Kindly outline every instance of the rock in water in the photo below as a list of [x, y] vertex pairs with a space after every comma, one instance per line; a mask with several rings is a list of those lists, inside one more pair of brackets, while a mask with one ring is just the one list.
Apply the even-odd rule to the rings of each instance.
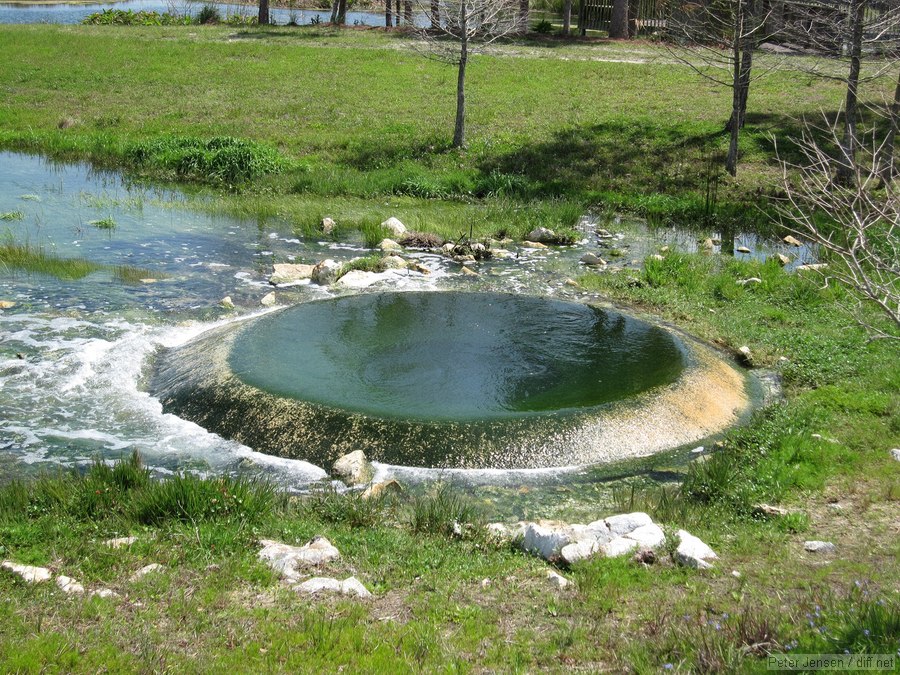
[[379, 243], [377, 248], [384, 252], [395, 251], [402, 251], [402, 247], [399, 243], [394, 240], [389, 238], [385, 238]]
[[348, 484], [352, 486], [366, 484], [372, 481], [374, 472], [363, 451], [359, 450], [345, 455], [339, 458], [334, 464], [332, 468], [332, 475]]
[[800, 247], [803, 245], [801, 241], [790, 235], [783, 237], [783, 243], [796, 247]]
[[260, 304], [265, 307], [270, 307], [276, 305], [276, 296], [274, 292], [271, 292], [267, 294], [260, 300]]
[[556, 234], [553, 230], [543, 227], [535, 227], [528, 235], [526, 239], [533, 242], [545, 243], [554, 243], [556, 240]]
[[314, 265], [302, 264], [277, 263], [273, 267], [273, 272], [268, 281], [273, 285], [287, 284], [311, 278], [314, 269]]
[[331, 259], [324, 259], [313, 268], [311, 276], [313, 282], [320, 285], [330, 285], [336, 281], [342, 267], [341, 264]]
[[390, 231], [394, 237], [400, 237], [407, 232], [405, 225], [400, 220], [395, 217], [391, 217], [381, 223], [381, 227]]

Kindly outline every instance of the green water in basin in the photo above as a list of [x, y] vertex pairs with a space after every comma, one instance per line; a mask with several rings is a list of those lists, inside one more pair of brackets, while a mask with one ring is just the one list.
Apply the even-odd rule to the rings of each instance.
[[596, 407], [675, 380], [686, 365], [684, 347], [670, 332], [630, 317], [582, 304], [535, 297], [487, 293], [443, 292], [407, 292], [361, 295], [302, 304], [259, 319], [239, 334], [229, 356], [229, 367], [240, 380], [267, 393], [378, 417], [440, 421], [495, 420]]

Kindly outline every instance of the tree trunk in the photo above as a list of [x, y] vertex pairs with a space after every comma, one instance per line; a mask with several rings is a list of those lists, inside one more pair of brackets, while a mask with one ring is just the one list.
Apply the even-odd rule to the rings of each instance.
[[519, 5], [519, 20], [520, 24], [518, 32], [523, 35], [527, 33], [529, 22], [529, 0], [520, 0]]
[[346, 0], [338, 0], [337, 7], [337, 12], [336, 23], [339, 25], [344, 25], [346, 21], [347, 4]]
[[895, 174], [894, 167], [894, 147], [900, 124], [900, 73], [898, 73], [898, 79], [892, 104], [890, 108], [889, 115], [890, 126], [881, 151], [881, 156], [879, 160], [879, 175], [883, 182], [887, 184], [892, 182]]
[[629, 35], [628, 22], [628, 8], [629, 0], [613, 0], [610, 26], [609, 33], [609, 37], [613, 39], [627, 39]]
[[851, 32], [850, 57], [850, 70], [848, 75], [844, 122], [844, 134], [841, 145], [842, 157], [838, 169], [836, 178], [839, 183], [845, 185], [850, 182], [858, 143], [857, 128], [858, 104], [858, 90], [861, 67], [861, 62], [864, 16], [867, 0], [851, 0], [850, 12]]
[[258, 13], [258, 25], [265, 25], [269, 24], [270, 20], [269, 7], [269, 0], [259, 0]]
[[726, 127], [726, 131], [731, 131], [735, 123], [740, 128], [744, 127], [752, 70], [753, 51], [755, 46], [755, 40], [748, 35], [744, 40], [741, 58], [741, 63], [739, 80], [740, 102], [737, 111], [733, 110]]
[[413, 25], [413, 13], [412, 0], [404, 0], [404, 23], [407, 25]]
[[385, 0], [385, 25], [387, 28], [391, 28], [393, 24], [392, 11], [392, 0]]
[[430, 7], [430, 20], [432, 29], [438, 28], [440, 25], [440, 7], [439, 0], [431, 0]]
[[[732, 117], [740, 119], [741, 83], [741, 39], [743, 24], [743, 0], [738, 0], [737, 6], [735, 10], [734, 27], [734, 35], [732, 41], [733, 72], [732, 77]], [[737, 170], [738, 147], [740, 124], [733, 124], [730, 133], [729, 149], [726, 159], [726, 169], [731, 176], [736, 176]]]
[[396, 0], [395, 3], [394, 22], [395, 26], [400, 26], [401, 6], [401, 0]]
[[640, 17], [640, 0], [629, 0], [628, 7], [628, 36], [631, 40], [636, 37], [638, 33], [638, 20]]
[[454, 136], [452, 144], [454, 148], [462, 148], [465, 143], [465, 74], [468, 56], [468, 43], [466, 7], [465, 3], [461, 3], [460, 12], [460, 31], [461, 35], [460, 48], [460, 57], [458, 67], [457, 96], [457, 104]]
[[565, 0], [563, 10], [563, 33], [566, 37], [570, 35], [571, 28], [572, 0]]
[[582, 37], [586, 35], [586, 11], [585, 0], [579, 0], [579, 10], [578, 19], [579, 33]]

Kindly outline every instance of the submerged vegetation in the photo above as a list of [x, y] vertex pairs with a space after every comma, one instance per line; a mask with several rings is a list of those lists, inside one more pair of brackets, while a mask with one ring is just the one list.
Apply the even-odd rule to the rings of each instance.
[[114, 278], [125, 283], [136, 283], [143, 280], [153, 278], [157, 279], [166, 277], [160, 273], [133, 266], [109, 266], [79, 258], [63, 258], [40, 247], [27, 244], [22, 245], [6, 240], [0, 244], [0, 269], [12, 273], [21, 272], [51, 276], [63, 280], [80, 280], [96, 272], [104, 271], [111, 272]]

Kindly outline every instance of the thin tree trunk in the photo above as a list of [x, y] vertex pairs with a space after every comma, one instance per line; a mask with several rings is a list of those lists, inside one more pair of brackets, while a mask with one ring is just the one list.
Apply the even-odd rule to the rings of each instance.
[[879, 173], [881, 178], [884, 183], [888, 183], [892, 182], [895, 174], [894, 167], [894, 147], [900, 124], [900, 72], [898, 72], [898, 79], [892, 104], [890, 108], [889, 115], [890, 126], [882, 148], [881, 155], [879, 162]]
[[438, 28], [440, 25], [440, 7], [439, 0], [431, 0], [430, 7], [430, 20], [432, 29]]
[[465, 74], [468, 56], [468, 43], [466, 7], [465, 3], [461, 3], [460, 12], [460, 32], [461, 36], [460, 47], [460, 57], [458, 67], [457, 96], [457, 104], [454, 136], [452, 144], [454, 148], [462, 148], [465, 143]]
[[392, 0], [385, 0], [385, 25], [387, 28], [391, 28], [393, 24], [392, 11]]
[[563, 10], [563, 33], [566, 37], [570, 35], [571, 28], [572, 0], [565, 0]]
[[[739, 119], [740, 115], [741, 85], [741, 39], [743, 24], [743, 0], [739, 0], [735, 12], [734, 36], [732, 43], [733, 72], [732, 77], [732, 115], [735, 119]], [[731, 176], [736, 176], [737, 170], [738, 145], [740, 124], [733, 124], [730, 133], [729, 149], [726, 159], [726, 169]]]
[[739, 128], [744, 128], [749, 90], [751, 80], [753, 52], [754, 45], [752, 39], [746, 38], [744, 44], [741, 57], [741, 64], [739, 81], [740, 99], [738, 110], [733, 112], [726, 126], [726, 131], [731, 131], [735, 122]]
[[586, 11], [585, 0], [579, 0], [579, 12], [578, 19], [579, 33], [582, 37], [586, 35]]
[[404, 0], [404, 23], [407, 25], [413, 25], [413, 13], [412, 0]]
[[629, 35], [628, 22], [628, 8], [629, 0], [613, 0], [610, 26], [609, 33], [609, 37], [613, 39], [627, 39]]
[[270, 23], [269, 0], [259, 0], [258, 13], [258, 25], [266, 25]]
[[333, 0], [332, 5], [331, 17], [330, 18], [330, 23], [336, 24], [338, 19], [338, 12], [340, 0]]
[[519, 5], [519, 20], [520, 24], [519, 29], [519, 33], [524, 35], [528, 32], [529, 18], [529, 0], [520, 0]]
[[347, 0], [338, 0], [337, 24], [342, 25], [346, 24]]
[[395, 5], [394, 20], [395, 26], [399, 26], [400, 22], [401, 12], [401, 0], [396, 0]]
[[628, 36], [631, 40], [636, 37], [638, 33], [638, 21], [640, 17], [640, 0], [629, 0], [628, 5]]
[[848, 184], [851, 179], [858, 141], [857, 132], [858, 100], [858, 90], [861, 67], [861, 61], [863, 30], [865, 8], [867, 0], [851, 0], [850, 17], [851, 25], [850, 66], [845, 107], [845, 116], [844, 135], [842, 141], [842, 160], [839, 165], [836, 178], [840, 184]]

